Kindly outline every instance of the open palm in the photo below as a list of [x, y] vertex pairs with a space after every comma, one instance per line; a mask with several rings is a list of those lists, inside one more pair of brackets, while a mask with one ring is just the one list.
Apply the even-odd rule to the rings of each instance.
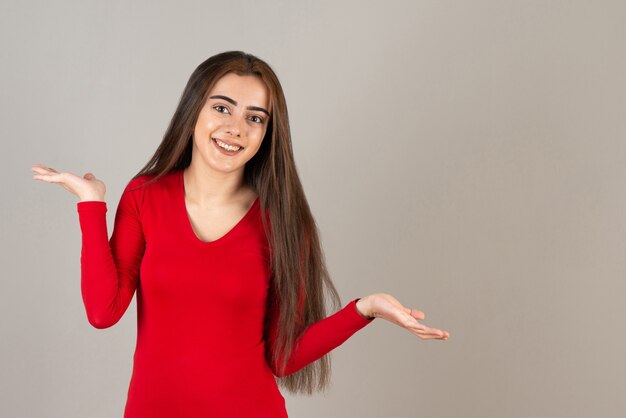
[[370, 315], [375, 317], [379, 317], [402, 327], [423, 339], [434, 339], [447, 340], [450, 334], [445, 331], [423, 325], [417, 320], [422, 320], [426, 317], [422, 311], [404, 306], [393, 296], [385, 293], [377, 293], [366, 296], [369, 307]]
[[68, 172], [59, 172], [53, 168], [47, 167], [41, 164], [32, 165], [32, 171], [37, 173], [33, 175], [33, 179], [44, 181], [50, 183], [57, 183], [78, 197], [82, 201], [91, 200], [104, 201], [104, 196], [106, 191], [106, 187], [104, 183], [89, 172], [82, 177], [76, 175]]

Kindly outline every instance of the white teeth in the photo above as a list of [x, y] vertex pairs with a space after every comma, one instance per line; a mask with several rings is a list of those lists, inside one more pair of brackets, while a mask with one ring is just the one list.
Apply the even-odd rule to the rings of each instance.
[[221, 147], [229, 151], [237, 151], [242, 147], [235, 146], [231, 146], [222, 142], [221, 141], [216, 139], [216, 143]]

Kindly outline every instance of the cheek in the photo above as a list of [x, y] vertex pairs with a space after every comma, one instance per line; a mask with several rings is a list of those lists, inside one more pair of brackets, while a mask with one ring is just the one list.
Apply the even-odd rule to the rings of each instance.
[[248, 156], [247, 159], [251, 159], [254, 155], [256, 155], [261, 146], [262, 142], [262, 139], [257, 139], [256, 137], [253, 141], [250, 137], [249, 139], [248, 146], [246, 149], [246, 152]]
[[253, 149], [254, 147], [255, 151], [259, 149], [261, 145], [264, 140], [265, 132], [263, 132], [263, 133], [255, 135]]
[[200, 114], [195, 126], [195, 131], [204, 133], [213, 129], [214, 129], [218, 122], [204, 112]]

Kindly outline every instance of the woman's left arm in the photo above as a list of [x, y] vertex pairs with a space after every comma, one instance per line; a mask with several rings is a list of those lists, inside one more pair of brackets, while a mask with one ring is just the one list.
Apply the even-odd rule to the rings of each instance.
[[[352, 300], [341, 309], [333, 314], [309, 325], [296, 341], [292, 352], [287, 361], [285, 370], [281, 372], [273, 362], [268, 363], [273, 372], [277, 376], [282, 377], [295, 372], [312, 362], [317, 360], [335, 348], [342, 344], [356, 332], [372, 322], [377, 317], [393, 322], [405, 328], [424, 339], [448, 339], [449, 333], [422, 325], [416, 320], [424, 318], [423, 312], [413, 309], [403, 307], [397, 300], [390, 295], [384, 294], [373, 294], [365, 297]], [[274, 352], [276, 346], [278, 327], [278, 310], [270, 318], [270, 324], [267, 336], [268, 349]], [[282, 356], [278, 356], [278, 363], [280, 364]]]
[[[361, 298], [357, 298], [350, 301], [341, 309], [333, 314], [315, 322], [309, 325], [296, 340], [292, 351], [287, 360], [285, 370], [280, 371], [278, 365], [282, 363], [283, 353], [277, 355], [277, 365], [272, 361], [267, 362], [275, 376], [282, 377], [291, 374], [322, 357], [329, 352], [342, 344], [360, 329], [373, 322], [374, 318], [366, 318], [357, 311], [356, 304]], [[267, 348], [272, 353], [277, 353], [277, 346], [279, 309], [275, 309], [269, 314], [268, 327], [266, 331], [266, 340]]]

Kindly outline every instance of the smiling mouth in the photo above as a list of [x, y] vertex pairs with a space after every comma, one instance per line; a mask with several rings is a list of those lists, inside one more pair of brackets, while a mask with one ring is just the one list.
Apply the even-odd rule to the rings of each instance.
[[211, 138], [211, 139], [219, 149], [223, 151], [228, 154], [234, 154], [242, 150], [244, 148], [240, 146], [232, 146], [225, 143], [215, 138]]

